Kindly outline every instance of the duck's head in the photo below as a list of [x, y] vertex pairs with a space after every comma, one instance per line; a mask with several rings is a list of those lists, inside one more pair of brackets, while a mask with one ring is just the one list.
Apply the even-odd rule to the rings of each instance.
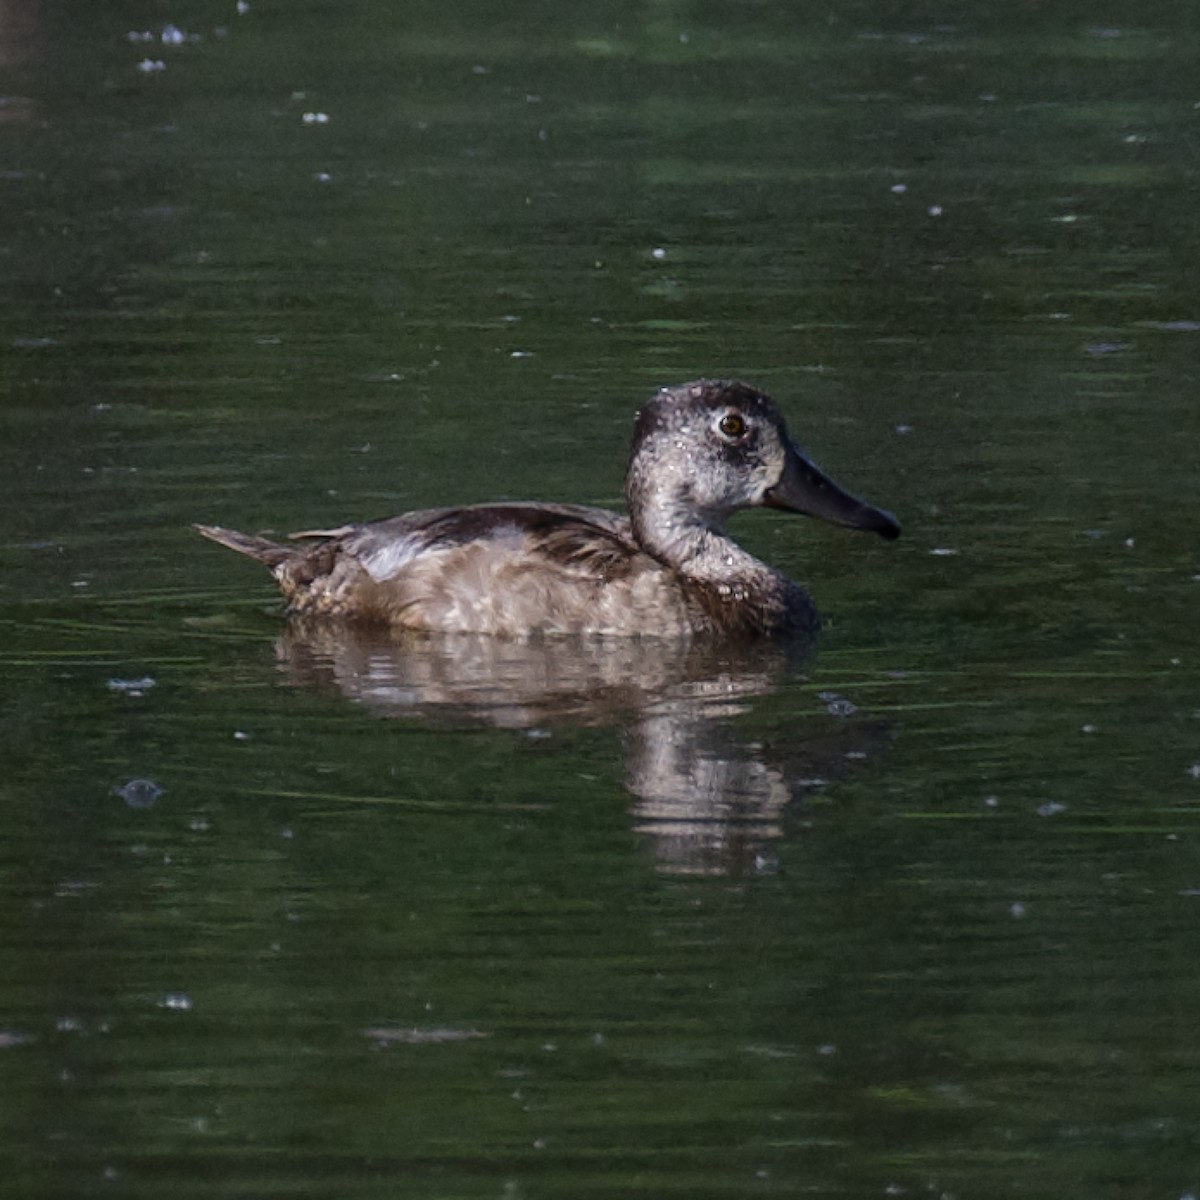
[[740, 382], [702, 380], [659, 391], [638, 413], [625, 494], [635, 527], [643, 541], [651, 543], [674, 538], [673, 525], [691, 521], [719, 531], [732, 513], [744, 508], [766, 506], [787, 510], [855, 529], [874, 532], [891, 541], [899, 536], [900, 527], [892, 515], [845, 492], [812, 463], [790, 438], [778, 407], [764, 394]]

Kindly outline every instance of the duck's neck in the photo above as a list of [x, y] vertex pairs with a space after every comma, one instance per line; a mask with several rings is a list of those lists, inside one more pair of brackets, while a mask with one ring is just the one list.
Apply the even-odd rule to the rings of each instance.
[[666, 492], [637, 498], [638, 503], [630, 506], [632, 527], [639, 544], [658, 561], [690, 580], [726, 590], [737, 590], [773, 573], [766, 565], [744, 550], [723, 531], [724, 520], [728, 514], [697, 510], [692, 504], [677, 501]]
[[805, 592], [797, 584], [748, 553], [723, 532], [724, 514], [707, 513], [688, 503], [672, 503], [669, 494], [630, 495], [631, 526], [639, 546], [678, 576], [689, 611], [694, 612], [701, 628], [734, 634], [775, 635], [809, 633], [818, 629], [820, 619]]

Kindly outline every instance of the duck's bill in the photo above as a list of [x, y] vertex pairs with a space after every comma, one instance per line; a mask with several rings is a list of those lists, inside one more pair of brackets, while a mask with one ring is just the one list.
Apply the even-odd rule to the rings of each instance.
[[799, 513], [838, 525], [876, 533], [888, 540], [894, 540], [900, 536], [900, 526], [890, 513], [870, 505], [842, 489], [792, 445], [780, 481], [766, 491], [762, 501], [768, 506]]

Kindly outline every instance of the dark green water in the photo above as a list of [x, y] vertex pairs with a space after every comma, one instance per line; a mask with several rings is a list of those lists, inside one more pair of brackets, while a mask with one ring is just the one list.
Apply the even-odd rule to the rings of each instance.
[[[0, 1193], [17, 1197], [581, 1197], [930, 1196], [1179, 1197], [1200, 1192], [1200, 522], [1196, 462], [1200, 439], [1200, 92], [1191, 6], [933, 5], [276, 3], [0, 3], [0, 962]], [[616, 504], [632, 412], [654, 388], [702, 375], [740, 375], [775, 394], [799, 438], [837, 479], [900, 515], [906, 537], [894, 546], [776, 514], [738, 518], [743, 543], [807, 583], [832, 622], [808, 660], [739, 651], [427, 644], [407, 651], [287, 630], [265, 574], [189, 533], [194, 519], [250, 528], [309, 528], [449, 502], [521, 497]]]

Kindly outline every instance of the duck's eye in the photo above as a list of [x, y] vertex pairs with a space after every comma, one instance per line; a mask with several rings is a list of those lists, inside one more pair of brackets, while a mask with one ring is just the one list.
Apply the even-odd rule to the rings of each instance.
[[746, 433], [746, 421], [739, 413], [731, 412], [725, 414], [718, 423], [718, 429], [723, 435], [731, 440], [738, 440]]

